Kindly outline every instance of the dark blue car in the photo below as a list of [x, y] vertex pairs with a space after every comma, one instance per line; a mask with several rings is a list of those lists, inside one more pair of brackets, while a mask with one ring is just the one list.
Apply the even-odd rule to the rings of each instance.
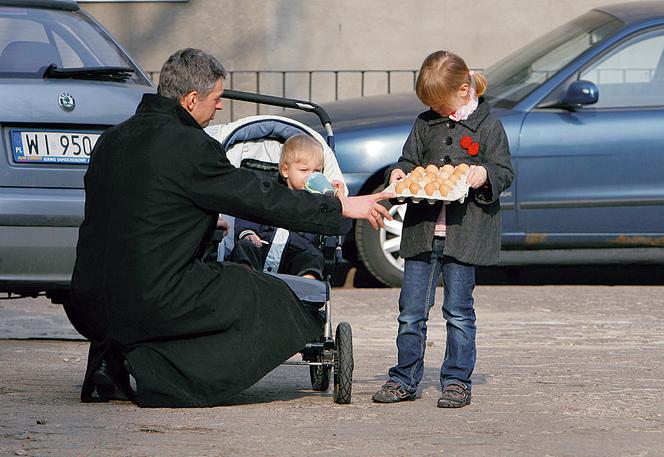
[[[595, 9], [558, 28], [485, 70], [490, 85], [486, 97], [503, 123], [509, 137], [516, 179], [511, 188], [501, 196], [503, 215], [503, 264], [595, 264], [611, 262], [632, 263], [664, 263], [664, 2], [632, 2]], [[413, 94], [379, 96], [324, 105], [334, 122], [337, 154], [352, 194], [375, 192], [382, 186], [384, 169], [396, 160], [417, 114], [425, 109]], [[384, 230], [375, 231], [364, 221], [355, 226], [354, 239], [358, 257], [375, 277], [387, 285], [399, 286], [402, 274], [402, 261], [398, 254], [404, 205], [390, 208], [396, 219]]]

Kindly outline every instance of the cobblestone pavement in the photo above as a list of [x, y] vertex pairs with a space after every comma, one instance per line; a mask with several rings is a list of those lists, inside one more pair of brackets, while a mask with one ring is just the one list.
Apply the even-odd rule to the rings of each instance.
[[77, 401], [88, 348], [70, 328], [60, 308], [43, 300], [0, 300], [0, 356], [0, 455], [40, 456], [418, 456], [664, 456], [664, 286], [479, 286], [475, 293], [478, 322], [478, 361], [474, 377], [473, 404], [460, 410], [437, 409], [439, 367], [444, 351], [444, 328], [438, 303], [432, 310], [424, 379], [416, 401], [392, 405], [372, 404], [370, 396], [383, 383], [387, 369], [394, 361], [398, 289], [334, 289], [334, 322], [346, 320], [353, 326], [355, 365], [352, 405], [334, 405], [331, 393], [311, 392], [307, 367], [281, 366], [226, 406], [200, 409], [141, 409], [130, 403], [82, 404]]

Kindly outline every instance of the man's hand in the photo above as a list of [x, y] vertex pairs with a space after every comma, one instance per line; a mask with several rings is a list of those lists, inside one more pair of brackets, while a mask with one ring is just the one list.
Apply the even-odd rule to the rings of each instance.
[[474, 166], [470, 166], [467, 178], [467, 182], [470, 187], [474, 189], [478, 189], [479, 188], [486, 183], [488, 175], [487, 174], [487, 170], [482, 166]]
[[406, 173], [402, 170], [398, 168], [394, 168], [396, 169], [393, 169], [391, 173], [390, 172], [389, 184], [402, 180], [406, 178]]
[[384, 218], [391, 220], [393, 219], [386, 208], [378, 202], [396, 197], [396, 193], [383, 191], [379, 193], [369, 195], [350, 197], [346, 197], [341, 194], [337, 195], [342, 205], [342, 216], [354, 219], [367, 219], [374, 229], [385, 226], [384, 222]]

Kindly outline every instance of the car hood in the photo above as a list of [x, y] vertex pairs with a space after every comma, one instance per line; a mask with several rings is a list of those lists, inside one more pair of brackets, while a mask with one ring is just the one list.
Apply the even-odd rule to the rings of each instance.
[[[428, 108], [419, 101], [414, 92], [364, 97], [320, 104], [331, 117], [333, 128], [336, 134], [347, 131], [364, 129], [368, 127], [378, 127], [391, 125], [404, 124], [412, 125], [417, 115]], [[310, 114], [297, 114], [290, 116], [310, 125], [320, 131], [320, 124], [316, 125], [315, 120]], [[492, 108], [492, 112], [501, 118], [512, 111], [499, 108]]]
[[[152, 86], [92, 81], [66, 80], [43, 80], [3, 79], [0, 91], [3, 101], [0, 111], [0, 123], [59, 124], [70, 124], [104, 126], [114, 125], [125, 120], [133, 114], [144, 93], [156, 91]], [[64, 93], [74, 98], [75, 106], [72, 111], [65, 111], [59, 104], [59, 99]]]

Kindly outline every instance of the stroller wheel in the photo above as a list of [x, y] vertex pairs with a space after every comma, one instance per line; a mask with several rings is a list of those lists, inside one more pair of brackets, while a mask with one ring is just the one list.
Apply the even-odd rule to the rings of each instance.
[[319, 391], [324, 392], [329, 389], [330, 377], [332, 366], [323, 366], [319, 365], [317, 366], [310, 366], [310, 376], [312, 387], [314, 391]]
[[354, 365], [352, 343], [352, 332], [350, 324], [346, 322], [342, 322], [337, 326], [335, 344], [336, 354], [334, 364], [334, 402], [340, 404], [347, 404], [351, 402], [352, 388], [352, 376]]

